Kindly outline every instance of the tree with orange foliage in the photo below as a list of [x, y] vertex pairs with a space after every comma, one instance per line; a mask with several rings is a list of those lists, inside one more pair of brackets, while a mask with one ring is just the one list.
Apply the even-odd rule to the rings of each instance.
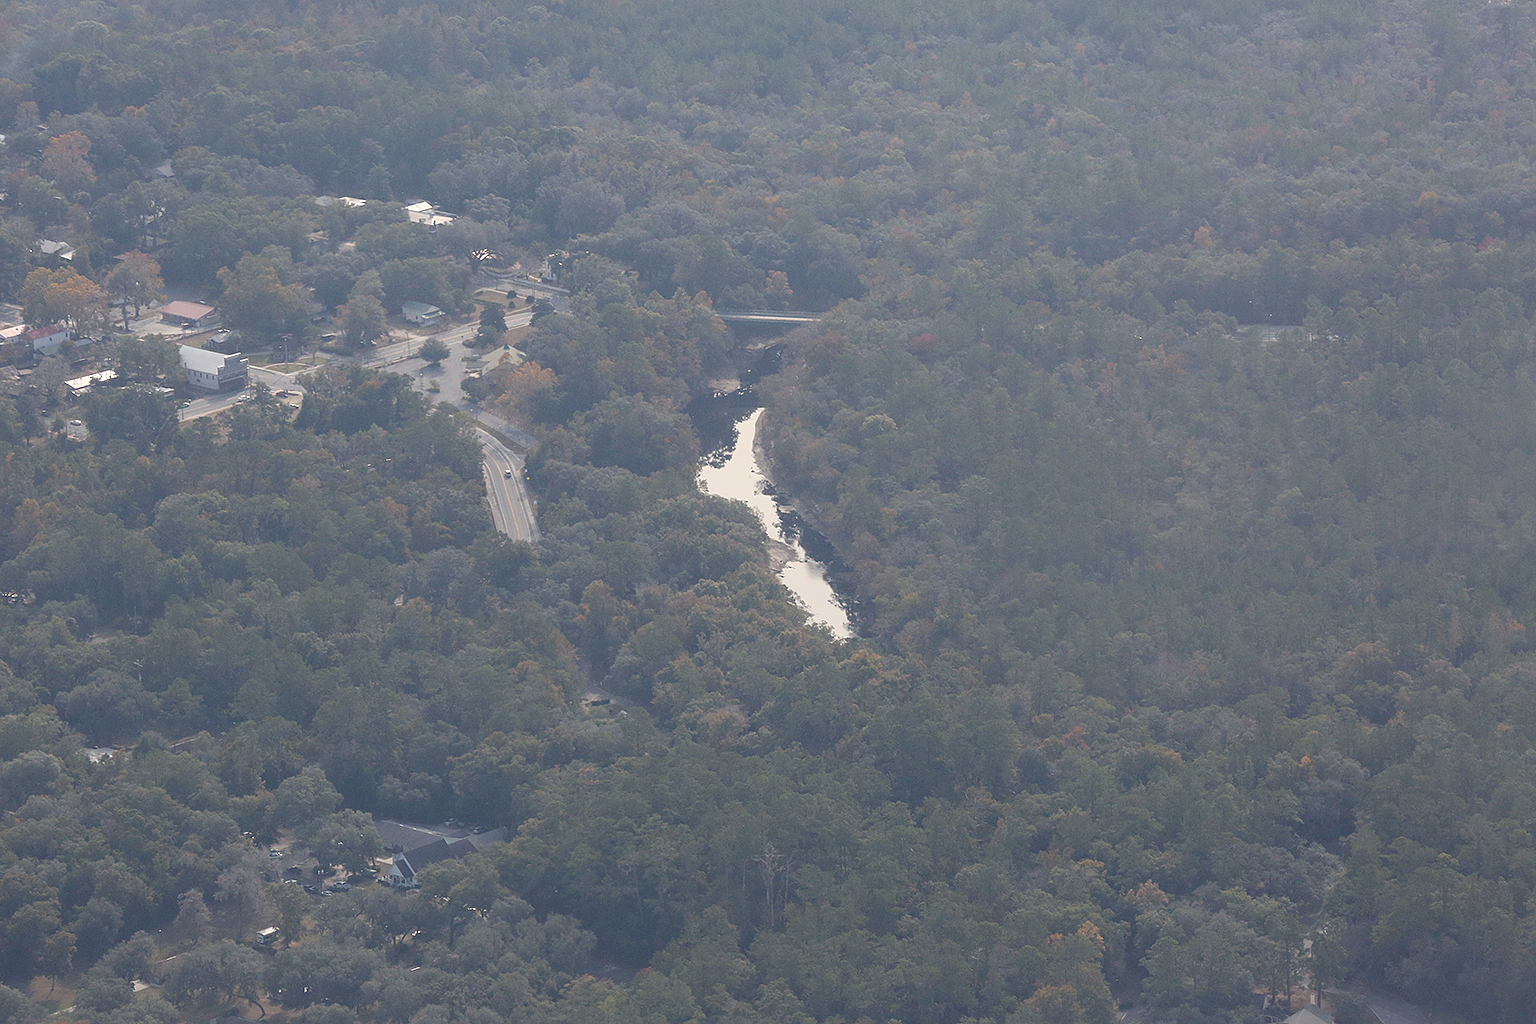
[[95, 180], [95, 173], [86, 157], [91, 147], [90, 139], [81, 131], [71, 131], [62, 135], [53, 137], [44, 152], [40, 169], [44, 176], [53, 180], [66, 189], [77, 189], [85, 187]]
[[40, 268], [29, 273], [23, 284], [18, 297], [27, 323], [37, 326], [60, 322], [75, 332], [88, 334], [106, 323], [106, 301], [102, 289], [89, 279], [66, 267], [55, 271]]
[[536, 417], [542, 405], [553, 393], [559, 382], [557, 375], [551, 370], [530, 360], [519, 365], [507, 376], [505, 389], [495, 403], [509, 420], [523, 426], [530, 424]]

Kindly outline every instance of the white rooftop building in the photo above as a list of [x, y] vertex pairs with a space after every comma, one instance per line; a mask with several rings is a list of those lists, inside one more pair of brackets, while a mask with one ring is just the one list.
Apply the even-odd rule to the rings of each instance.
[[425, 325], [437, 322], [445, 316], [444, 311], [433, 305], [411, 301], [406, 301], [402, 307], [402, 317], [413, 324]]
[[244, 387], [248, 379], [248, 363], [241, 353], [236, 353], [228, 355], [182, 344], [180, 348], [180, 365], [187, 372], [189, 381], [193, 386], [212, 391], [233, 391]]
[[438, 210], [430, 202], [422, 201], [408, 205], [404, 208], [408, 221], [425, 225], [431, 227], [452, 223], [456, 217], [452, 215]]

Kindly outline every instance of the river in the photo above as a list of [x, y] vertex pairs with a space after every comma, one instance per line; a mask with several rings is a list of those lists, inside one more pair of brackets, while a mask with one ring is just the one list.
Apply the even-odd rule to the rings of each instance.
[[749, 384], [737, 392], [711, 400], [708, 418], [714, 430], [700, 423], [700, 434], [706, 445], [715, 445], [700, 464], [699, 483], [705, 492], [745, 502], [764, 524], [765, 532], [784, 559], [778, 577], [788, 587], [813, 620], [826, 626], [835, 636], [846, 639], [855, 635], [846, 599], [834, 589], [825, 564], [807, 553], [807, 545], [828, 561], [832, 557], [829, 543], [804, 523], [794, 509], [778, 499], [757, 458], [756, 443], [762, 411]]

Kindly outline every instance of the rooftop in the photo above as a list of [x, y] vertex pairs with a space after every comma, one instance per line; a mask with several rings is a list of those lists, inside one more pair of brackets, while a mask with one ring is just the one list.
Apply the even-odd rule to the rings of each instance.
[[198, 320], [214, 312], [214, 307], [182, 300], [176, 300], [168, 303], [159, 311], [163, 314], [185, 319]]
[[180, 362], [186, 369], [211, 374], [218, 374], [227, 364], [230, 359], [241, 360], [242, 356], [238, 353], [229, 355], [191, 346], [183, 345], [179, 346], [181, 354]]

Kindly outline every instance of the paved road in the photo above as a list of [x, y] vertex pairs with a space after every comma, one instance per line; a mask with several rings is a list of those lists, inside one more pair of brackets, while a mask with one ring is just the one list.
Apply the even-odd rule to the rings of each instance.
[[184, 423], [194, 419], [215, 414], [227, 410], [252, 399], [254, 395], [249, 389], [236, 392], [217, 393], [191, 400], [183, 404], [179, 409], [179, 420]]
[[[240, 391], [210, 394], [184, 402], [178, 409], [179, 420], [184, 423], [190, 420], [219, 413], [243, 403], [255, 400], [255, 391], [251, 387]], [[279, 397], [279, 401], [294, 406], [302, 402], [304, 391], [302, 387], [294, 382], [294, 375], [270, 371], [264, 368], [252, 366], [249, 370], [251, 384], [263, 384], [274, 392], [285, 391], [290, 394]]]
[[[521, 363], [523, 354], [510, 347], [484, 353], [468, 348], [465, 343], [477, 334], [478, 324], [454, 326], [432, 335], [447, 346], [450, 354], [438, 364], [429, 365], [417, 354], [424, 337], [415, 337], [381, 346], [359, 360], [366, 365], [388, 369], [411, 377], [413, 387], [432, 400], [461, 409], [526, 452], [537, 444], [534, 438], [470, 400], [460, 387], [468, 372], [487, 369], [504, 358]], [[485, 473], [494, 522], [499, 530], [510, 537], [536, 543], [538, 535], [532, 499], [527, 495], [519, 453], [482, 431], [486, 444]], [[507, 312], [508, 329], [526, 327], [532, 319], [532, 311], [526, 308]], [[505, 476], [507, 469], [513, 470], [510, 480]]]
[[1383, 1024], [1431, 1024], [1430, 1014], [1422, 1008], [1397, 999], [1377, 994], [1366, 994], [1368, 1006]]
[[[460, 385], [470, 371], [488, 368], [504, 357], [521, 363], [522, 354], [509, 347], [482, 355], [464, 344], [477, 333], [478, 324], [454, 326], [434, 334], [415, 335], [380, 346], [362, 357], [339, 357], [338, 361], [357, 362], [370, 367], [385, 368], [411, 377], [413, 387], [432, 400], [459, 408], [526, 451], [537, 445], [534, 438], [469, 400]], [[479, 434], [485, 451], [484, 469], [487, 483], [487, 494], [496, 528], [509, 537], [535, 543], [539, 540], [533, 502], [525, 488], [521, 454], [482, 429]], [[245, 392], [197, 398], [179, 411], [182, 422], [223, 411], [238, 404]], [[249, 370], [251, 382], [263, 384], [275, 391], [288, 390], [302, 397], [302, 389], [294, 380], [309, 367], [288, 374], [253, 365]], [[447, 345], [450, 354], [438, 364], [428, 365], [418, 354], [421, 343], [431, 336]], [[509, 330], [529, 325], [533, 313], [526, 307], [506, 314]]]
[[[478, 331], [477, 323], [450, 327], [434, 334], [412, 337], [378, 347], [357, 361], [369, 366], [384, 368], [410, 376], [414, 388], [434, 401], [458, 407], [517, 447], [510, 447], [486, 431], [478, 431], [485, 453], [484, 467], [488, 499], [496, 528], [509, 537], [535, 543], [539, 540], [534, 503], [527, 491], [523, 475], [522, 454], [536, 446], [536, 439], [470, 400], [460, 386], [468, 373], [489, 368], [505, 357], [521, 363], [523, 354], [510, 347], [481, 354], [465, 345]], [[447, 345], [450, 354], [438, 364], [429, 365], [417, 355], [421, 344], [429, 335]], [[506, 317], [509, 330], [525, 327], [532, 321], [532, 309], [509, 310]]]
[[[445, 371], [451, 372], [453, 368], [472, 361], [477, 356], [463, 344], [477, 334], [479, 324], [467, 324], [447, 328], [439, 332], [414, 334], [400, 341], [393, 341], [379, 346], [357, 360], [366, 366], [396, 368], [401, 372], [413, 372], [427, 365], [417, 356], [421, 343], [431, 336], [449, 346], [450, 354], [441, 364]], [[525, 327], [532, 321], [532, 309], [524, 308], [505, 314], [509, 330]], [[445, 386], [440, 400], [453, 401], [463, 395], [457, 388], [457, 381], [462, 379], [462, 373], [454, 381], [454, 395], [449, 396]]]
[[475, 431], [483, 446], [487, 494], [496, 528], [512, 539], [536, 543], [539, 538], [533, 509], [523, 484], [523, 468], [521, 456], [503, 444], [487, 431], [482, 429]]
[[[461, 384], [469, 372], [488, 369], [504, 358], [521, 363], [523, 354], [510, 347], [484, 353], [468, 348], [465, 343], [476, 335], [477, 323], [451, 327], [432, 336], [446, 345], [450, 354], [437, 365], [426, 364], [417, 353], [424, 338], [412, 338], [377, 348], [361, 361], [370, 366], [386, 367], [411, 378], [414, 388], [436, 401], [461, 409], [512, 443], [511, 448], [492, 438], [495, 448], [487, 445], [486, 470], [493, 517], [499, 530], [511, 537], [535, 542], [538, 536], [533, 503], [525, 488], [520, 455], [537, 446], [535, 438], [475, 403], [462, 391]], [[525, 308], [507, 312], [508, 329], [528, 326], [533, 312]], [[505, 507], [498, 512], [495, 489], [506, 488]], [[504, 474], [509, 467], [514, 471], [510, 481]], [[511, 515], [510, 519], [497, 519], [497, 515]], [[515, 466], [509, 464], [508, 459], [517, 459]]]

